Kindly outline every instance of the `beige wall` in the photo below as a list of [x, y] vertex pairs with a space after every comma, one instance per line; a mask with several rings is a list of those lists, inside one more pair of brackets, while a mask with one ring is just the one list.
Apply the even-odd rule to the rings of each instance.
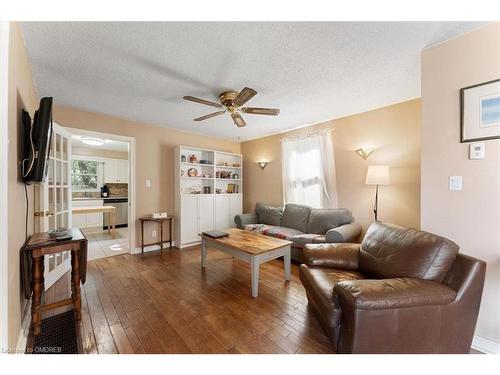
[[[390, 165], [391, 185], [380, 187], [379, 202], [379, 216], [380, 220], [417, 228], [419, 227], [420, 199], [420, 100], [416, 99], [367, 112], [252, 141], [242, 143], [241, 148], [244, 160], [244, 212], [251, 212], [257, 202], [265, 202], [277, 205], [283, 205], [281, 174], [281, 138], [304, 133], [323, 128], [332, 128], [336, 169], [339, 207], [346, 207], [352, 211], [357, 221], [361, 223], [364, 229], [373, 221], [374, 186], [365, 185], [367, 165], [384, 164]], [[375, 151], [366, 161], [353, 151], [366, 146], [372, 147]], [[262, 159], [270, 162], [263, 171], [256, 163]]]
[[[20, 292], [19, 255], [20, 249], [25, 241], [25, 197], [24, 186], [20, 177], [20, 168], [22, 137], [21, 128], [21, 110], [26, 109], [32, 117], [40, 102], [33, 83], [32, 73], [24, 45], [24, 42], [20, 27], [17, 23], [10, 23], [9, 62], [8, 129], [9, 144], [8, 157], [9, 168], [8, 173], [8, 198], [9, 202], [8, 217], [8, 287], [9, 291], [8, 300], [9, 307], [8, 312], [9, 327], [8, 338], [9, 348], [15, 348], [21, 328], [22, 316], [26, 305], [26, 301]], [[33, 229], [33, 187], [27, 187], [30, 200], [30, 210], [28, 230], [30, 235]]]
[[[480, 336], [500, 343], [499, 312], [500, 280], [499, 272], [500, 266], [500, 140], [486, 141], [486, 158], [482, 160], [468, 160], [469, 143], [460, 143], [460, 116], [459, 93], [460, 88], [500, 78], [500, 23], [495, 23], [424, 51], [422, 55], [422, 180], [421, 224], [423, 229], [446, 236], [459, 244], [462, 252], [478, 257], [488, 262], [487, 279], [476, 333]], [[463, 175], [463, 190], [458, 192], [448, 191], [448, 179], [450, 175]]]
[[72, 155], [87, 156], [107, 158], [124, 159], [128, 159], [128, 152], [124, 151], [108, 150], [102, 150], [93, 148], [81, 147], [72, 147]]
[[[134, 137], [136, 142], [136, 214], [137, 218], [153, 212], [166, 211], [170, 214], [175, 214], [174, 189], [174, 147], [180, 144], [197, 147], [239, 153], [241, 146], [237, 143], [150, 125], [126, 120], [101, 114], [88, 112], [72, 108], [56, 105], [54, 109], [54, 118], [57, 123], [62, 126], [125, 136]], [[136, 221], [136, 241], [138, 246], [140, 241], [139, 226]], [[146, 189], [145, 184], [146, 179], [151, 180], [151, 187]], [[146, 234], [145, 241], [151, 242], [151, 238]], [[147, 234], [151, 231], [147, 230]]]

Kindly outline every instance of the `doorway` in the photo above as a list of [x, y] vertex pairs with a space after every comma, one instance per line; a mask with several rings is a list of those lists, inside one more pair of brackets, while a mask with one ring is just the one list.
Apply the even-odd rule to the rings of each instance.
[[[105, 257], [130, 253], [134, 249], [135, 241], [134, 237], [135, 207], [133, 191], [134, 187], [134, 165], [133, 160], [135, 144], [133, 138], [78, 129], [68, 128], [72, 135], [71, 183], [72, 187], [72, 225], [82, 229], [88, 240], [88, 260], [100, 259]], [[111, 207], [114, 212], [114, 221], [108, 213]]]

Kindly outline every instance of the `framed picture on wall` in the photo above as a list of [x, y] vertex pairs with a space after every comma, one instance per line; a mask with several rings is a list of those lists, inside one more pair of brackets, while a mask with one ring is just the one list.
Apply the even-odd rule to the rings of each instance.
[[460, 91], [461, 115], [461, 142], [472, 142], [484, 140], [500, 139], [500, 79], [495, 80], [463, 88]]

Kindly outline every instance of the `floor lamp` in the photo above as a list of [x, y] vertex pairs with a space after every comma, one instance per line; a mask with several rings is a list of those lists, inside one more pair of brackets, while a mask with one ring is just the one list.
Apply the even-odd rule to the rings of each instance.
[[367, 174], [366, 179], [366, 185], [376, 185], [376, 190], [374, 208], [373, 213], [374, 211], [375, 222], [378, 218], [377, 214], [378, 206], [378, 189], [379, 185], [388, 185], [390, 180], [389, 175], [389, 167], [385, 165], [376, 165], [372, 166], [368, 166]]

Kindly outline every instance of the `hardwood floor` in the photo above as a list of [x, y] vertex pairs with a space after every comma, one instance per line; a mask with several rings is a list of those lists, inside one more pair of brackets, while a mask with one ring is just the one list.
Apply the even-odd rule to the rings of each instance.
[[[292, 265], [292, 279], [288, 284], [284, 280], [283, 262], [277, 260], [261, 265], [260, 276], [259, 297], [251, 298], [250, 265], [220, 252], [209, 249], [206, 272], [201, 270], [199, 246], [189, 249], [150, 253], [143, 255], [120, 255], [88, 262], [87, 281], [82, 288], [82, 322], [80, 326], [81, 347], [84, 353], [332, 353], [332, 346], [312, 313], [308, 310], [305, 292], [299, 280], [297, 265]], [[47, 292], [47, 301], [61, 297], [64, 291], [69, 292], [69, 277], [65, 276]]]

